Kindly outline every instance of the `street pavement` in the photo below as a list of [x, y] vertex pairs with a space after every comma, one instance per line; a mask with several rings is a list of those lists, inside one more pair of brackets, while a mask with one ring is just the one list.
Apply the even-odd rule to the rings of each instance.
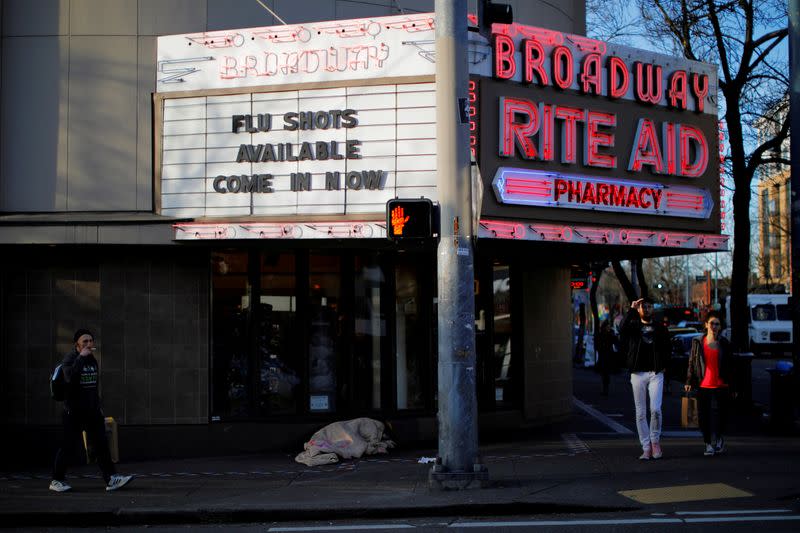
[[770, 361], [754, 361], [754, 409], [739, 409], [733, 419], [726, 455], [704, 457], [699, 432], [680, 428], [680, 384], [676, 381], [664, 398], [664, 456], [661, 460], [637, 461], [640, 450], [633, 423], [633, 403], [627, 374], [613, 375], [609, 397], [600, 396], [600, 377], [589, 369], [576, 369], [574, 380], [575, 410], [570, 420], [499, 440], [482, 434], [480, 451], [491, 476], [488, 488], [459, 491], [431, 491], [427, 479], [430, 466], [417, 460], [436, 455], [435, 447], [418, 449], [397, 448], [386, 454], [322, 467], [307, 467], [294, 462], [293, 455], [276, 453], [242, 456], [129, 463], [119, 464], [119, 471], [137, 476], [129, 487], [107, 494], [94, 464], [74, 469], [68, 479], [74, 490], [60, 495], [48, 490], [48, 470], [0, 472], [0, 527], [95, 526], [162, 524], [247, 523], [283, 521], [454, 516], [466, 517], [606, 513], [616, 517], [641, 513], [701, 512], [710, 509], [780, 510], [800, 514], [800, 437], [795, 427], [784, 434], [772, 432], [758, 406], [769, 407], [769, 382], [761, 375]]

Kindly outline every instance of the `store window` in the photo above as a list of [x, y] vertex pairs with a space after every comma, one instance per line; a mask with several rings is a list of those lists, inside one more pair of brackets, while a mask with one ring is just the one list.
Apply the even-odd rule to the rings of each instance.
[[436, 361], [431, 352], [431, 340], [435, 334], [435, 324], [431, 318], [431, 281], [431, 256], [412, 254], [397, 256], [376, 251], [318, 250], [273, 251], [252, 249], [216, 251], [212, 253], [212, 342], [211, 401], [212, 421], [258, 419], [273, 417], [334, 413], [338, 416], [373, 416], [376, 411], [432, 409], [432, 374]]
[[396, 376], [396, 402], [398, 410], [419, 409], [424, 407], [424, 373], [426, 369], [426, 357], [430, 352], [424, 344], [428, 338], [424, 328], [430, 327], [421, 320], [421, 288], [419, 282], [418, 265], [406, 257], [395, 266], [395, 320], [396, 342], [395, 358]]
[[259, 415], [297, 413], [298, 389], [300, 382], [300, 356], [293, 343], [299, 332], [297, 326], [296, 272], [296, 262], [294, 254], [262, 253], [260, 257], [260, 277], [258, 306], [256, 310], [255, 331], [256, 346], [259, 369]]
[[250, 308], [250, 284], [248, 274], [248, 255], [244, 251], [213, 253], [212, 258], [213, 319], [212, 378], [213, 416], [235, 418], [245, 416], [249, 413], [249, 392], [250, 369], [248, 339]]
[[492, 370], [494, 382], [494, 398], [496, 406], [510, 405], [512, 400], [512, 329], [511, 284], [510, 269], [508, 265], [497, 264], [493, 265], [493, 339]]
[[336, 410], [338, 357], [342, 331], [341, 316], [341, 261], [339, 256], [312, 254], [309, 260], [309, 306], [310, 330], [308, 351], [309, 385], [309, 412], [327, 412]]
[[384, 270], [375, 254], [362, 256], [356, 256], [354, 268], [355, 275], [353, 291], [354, 323], [351, 358], [353, 362], [353, 384], [359, 384], [358, 393], [353, 398], [356, 409], [362, 411], [382, 409], [382, 354], [385, 350], [386, 326], [381, 295], [385, 282]]

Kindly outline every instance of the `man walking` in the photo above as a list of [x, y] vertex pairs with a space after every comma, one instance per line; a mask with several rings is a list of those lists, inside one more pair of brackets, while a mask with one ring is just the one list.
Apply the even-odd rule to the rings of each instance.
[[86, 430], [87, 438], [96, 454], [98, 463], [106, 483], [106, 491], [114, 491], [125, 485], [133, 478], [129, 475], [116, 475], [105, 434], [105, 423], [101, 408], [98, 388], [99, 372], [98, 362], [94, 356], [94, 335], [87, 329], [78, 329], [74, 335], [74, 348], [63, 358], [62, 367], [66, 388], [64, 400], [63, 423], [64, 432], [62, 445], [56, 455], [53, 471], [53, 478], [48, 489], [58, 492], [64, 492], [73, 488], [65, 482], [66, 469], [69, 462], [73, 461], [76, 455], [81, 432]]
[[[631, 382], [635, 405], [637, 431], [642, 448], [641, 460], [658, 459], [663, 456], [660, 441], [662, 422], [661, 410], [665, 372], [671, 356], [671, 349], [668, 330], [662, 325], [653, 320], [653, 303], [650, 299], [642, 298], [632, 302], [631, 307], [621, 324], [620, 331], [627, 358], [627, 365], [631, 373]], [[647, 400], [649, 395], [650, 405], [650, 421], [648, 426], [647, 415]]]

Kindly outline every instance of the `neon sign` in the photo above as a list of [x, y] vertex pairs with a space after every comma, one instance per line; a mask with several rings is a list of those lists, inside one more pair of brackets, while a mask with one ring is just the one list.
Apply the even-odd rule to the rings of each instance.
[[709, 217], [713, 206], [713, 201], [708, 191], [697, 187], [668, 185], [657, 183], [574, 175], [570, 174], [516, 168], [500, 167], [491, 183], [498, 202], [505, 204], [558, 208], [582, 209], [704, 219]]

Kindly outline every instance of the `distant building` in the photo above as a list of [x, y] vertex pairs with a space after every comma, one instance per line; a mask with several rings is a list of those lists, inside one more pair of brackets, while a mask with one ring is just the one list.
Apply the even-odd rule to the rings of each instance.
[[[759, 285], [766, 289], [776, 290], [791, 287], [790, 224], [790, 169], [788, 165], [777, 162], [765, 166], [759, 177], [757, 186], [758, 202], [758, 230], [759, 252], [756, 258]], [[783, 101], [775, 109], [775, 118], [761, 120], [758, 127], [760, 137], [766, 138], [774, 135], [788, 109], [787, 102]], [[789, 142], [788, 138], [774, 156], [789, 160]]]

